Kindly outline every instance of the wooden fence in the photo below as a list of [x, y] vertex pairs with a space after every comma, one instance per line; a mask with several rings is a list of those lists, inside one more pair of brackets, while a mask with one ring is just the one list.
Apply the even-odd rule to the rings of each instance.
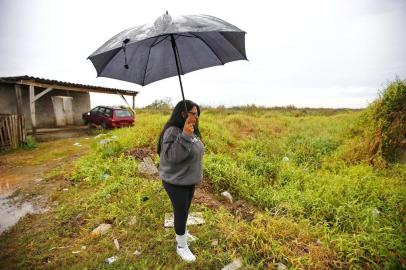
[[5, 114], [0, 114], [0, 152], [9, 149], [15, 149], [22, 145], [22, 143], [26, 141], [26, 133], [24, 117], [23, 115]]

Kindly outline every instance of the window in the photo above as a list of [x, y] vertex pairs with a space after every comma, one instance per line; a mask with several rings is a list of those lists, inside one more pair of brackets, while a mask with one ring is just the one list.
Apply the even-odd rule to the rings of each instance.
[[99, 114], [103, 114], [105, 110], [105, 108], [101, 107], [100, 107], [98, 111]]
[[129, 111], [125, 110], [115, 110], [115, 116], [118, 117], [132, 117], [132, 115]]
[[96, 113], [98, 111], [99, 107], [96, 107], [94, 108], [89, 112]]
[[104, 114], [109, 117], [112, 117], [112, 110], [107, 108], [106, 107]]

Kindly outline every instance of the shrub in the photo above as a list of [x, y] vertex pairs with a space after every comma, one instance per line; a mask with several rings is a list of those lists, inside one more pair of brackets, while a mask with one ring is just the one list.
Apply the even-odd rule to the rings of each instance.
[[394, 161], [396, 158], [402, 142], [406, 137], [406, 81], [404, 80], [397, 79], [388, 85], [386, 89], [381, 92], [378, 99], [371, 104], [367, 109], [364, 116], [365, 118], [365, 125], [370, 126], [365, 133], [370, 161], [372, 164], [376, 164], [380, 162]]
[[27, 136], [26, 140], [23, 144], [23, 149], [34, 149], [38, 147], [38, 143], [36, 142], [35, 138], [31, 136]]

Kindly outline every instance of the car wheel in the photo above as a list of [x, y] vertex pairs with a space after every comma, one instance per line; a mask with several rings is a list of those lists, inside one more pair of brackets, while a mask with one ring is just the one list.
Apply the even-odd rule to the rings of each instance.
[[101, 125], [102, 129], [107, 129], [107, 126], [105, 122], [102, 122]]

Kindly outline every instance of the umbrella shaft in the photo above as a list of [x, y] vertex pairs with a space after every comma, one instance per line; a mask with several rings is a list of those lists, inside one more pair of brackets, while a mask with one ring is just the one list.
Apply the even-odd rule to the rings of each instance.
[[179, 65], [180, 67], [180, 59], [177, 54], [176, 45], [176, 43], [173, 34], [170, 35], [171, 39], [171, 42], [174, 55], [176, 64], [179, 81], [181, 89], [182, 96], [184, 103], [186, 113], [188, 111], [187, 108], [185, 99], [184, 95], [182, 82], [181, 77], [180, 70]]

